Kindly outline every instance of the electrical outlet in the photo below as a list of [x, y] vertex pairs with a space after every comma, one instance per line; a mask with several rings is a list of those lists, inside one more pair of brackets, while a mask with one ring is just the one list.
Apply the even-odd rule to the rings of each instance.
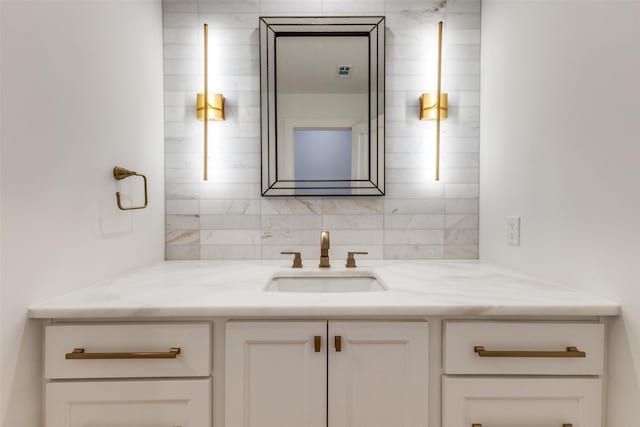
[[507, 244], [514, 246], [520, 246], [520, 217], [507, 217]]

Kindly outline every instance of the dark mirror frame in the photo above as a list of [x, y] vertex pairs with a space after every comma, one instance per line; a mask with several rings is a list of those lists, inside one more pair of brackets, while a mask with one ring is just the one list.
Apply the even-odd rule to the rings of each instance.
[[[259, 17], [260, 47], [261, 136], [261, 188], [262, 196], [318, 196], [329, 195], [368, 196], [385, 194], [385, 20], [383, 16], [359, 16], [355, 17]], [[359, 180], [307, 181], [285, 180], [278, 177], [277, 151], [277, 110], [275, 64], [275, 50], [277, 37], [298, 35], [347, 35], [368, 36], [369, 42], [369, 171], [368, 179]]]

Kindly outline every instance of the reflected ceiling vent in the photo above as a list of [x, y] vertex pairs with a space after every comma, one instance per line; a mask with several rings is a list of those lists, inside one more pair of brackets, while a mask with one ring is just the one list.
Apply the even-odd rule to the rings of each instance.
[[349, 65], [340, 65], [336, 67], [337, 71], [337, 76], [340, 77], [350, 77], [351, 75], [351, 68], [353, 68]]

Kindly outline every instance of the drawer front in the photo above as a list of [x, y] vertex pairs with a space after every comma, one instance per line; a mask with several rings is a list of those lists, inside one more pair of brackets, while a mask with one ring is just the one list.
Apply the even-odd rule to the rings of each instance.
[[494, 427], [517, 426], [556, 427], [602, 427], [602, 387], [601, 380], [594, 378], [453, 378], [445, 376], [443, 380], [443, 427]]
[[128, 324], [106, 325], [55, 325], [45, 327], [45, 378], [54, 379], [97, 378], [189, 377], [210, 375], [211, 334], [209, 323], [200, 324]]
[[446, 374], [505, 374], [538, 375], [599, 375], [603, 373], [604, 350], [604, 325], [592, 323], [532, 322], [466, 322], [450, 321], [445, 323], [444, 366]]
[[121, 427], [143, 426], [174, 427], [211, 427], [211, 383], [210, 379], [191, 380], [129, 381], [95, 381], [46, 383], [46, 404], [45, 427], [75, 427], [98, 426]]

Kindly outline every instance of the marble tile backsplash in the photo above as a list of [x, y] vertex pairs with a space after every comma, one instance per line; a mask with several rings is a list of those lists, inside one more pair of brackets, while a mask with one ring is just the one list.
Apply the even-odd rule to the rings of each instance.
[[[480, 99], [480, 0], [164, 0], [165, 173], [166, 187], [166, 259], [279, 259], [281, 250], [300, 250], [309, 262], [319, 256], [320, 230], [331, 231], [331, 257], [338, 261], [349, 250], [367, 250], [370, 258], [478, 258], [479, 111]], [[260, 119], [258, 17], [283, 15], [386, 15], [386, 135], [387, 189], [385, 197], [261, 198], [260, 191]], [[436, 81], [436, 23], [444, 20], [443, 87], [449, 94], [449, 119], [443, 122], [442, 181], [434, 183], [435, 123], [418, 121], [418, 98], [422, 92], [434, 92]], [[208, 22], [210, 29], [210, 91], [225, 94], [226, 121], [210, 123], [210, 181], [202, 181], [202, 122], [195, 120], [195, 94], [202, 88], [202, 24]]]

